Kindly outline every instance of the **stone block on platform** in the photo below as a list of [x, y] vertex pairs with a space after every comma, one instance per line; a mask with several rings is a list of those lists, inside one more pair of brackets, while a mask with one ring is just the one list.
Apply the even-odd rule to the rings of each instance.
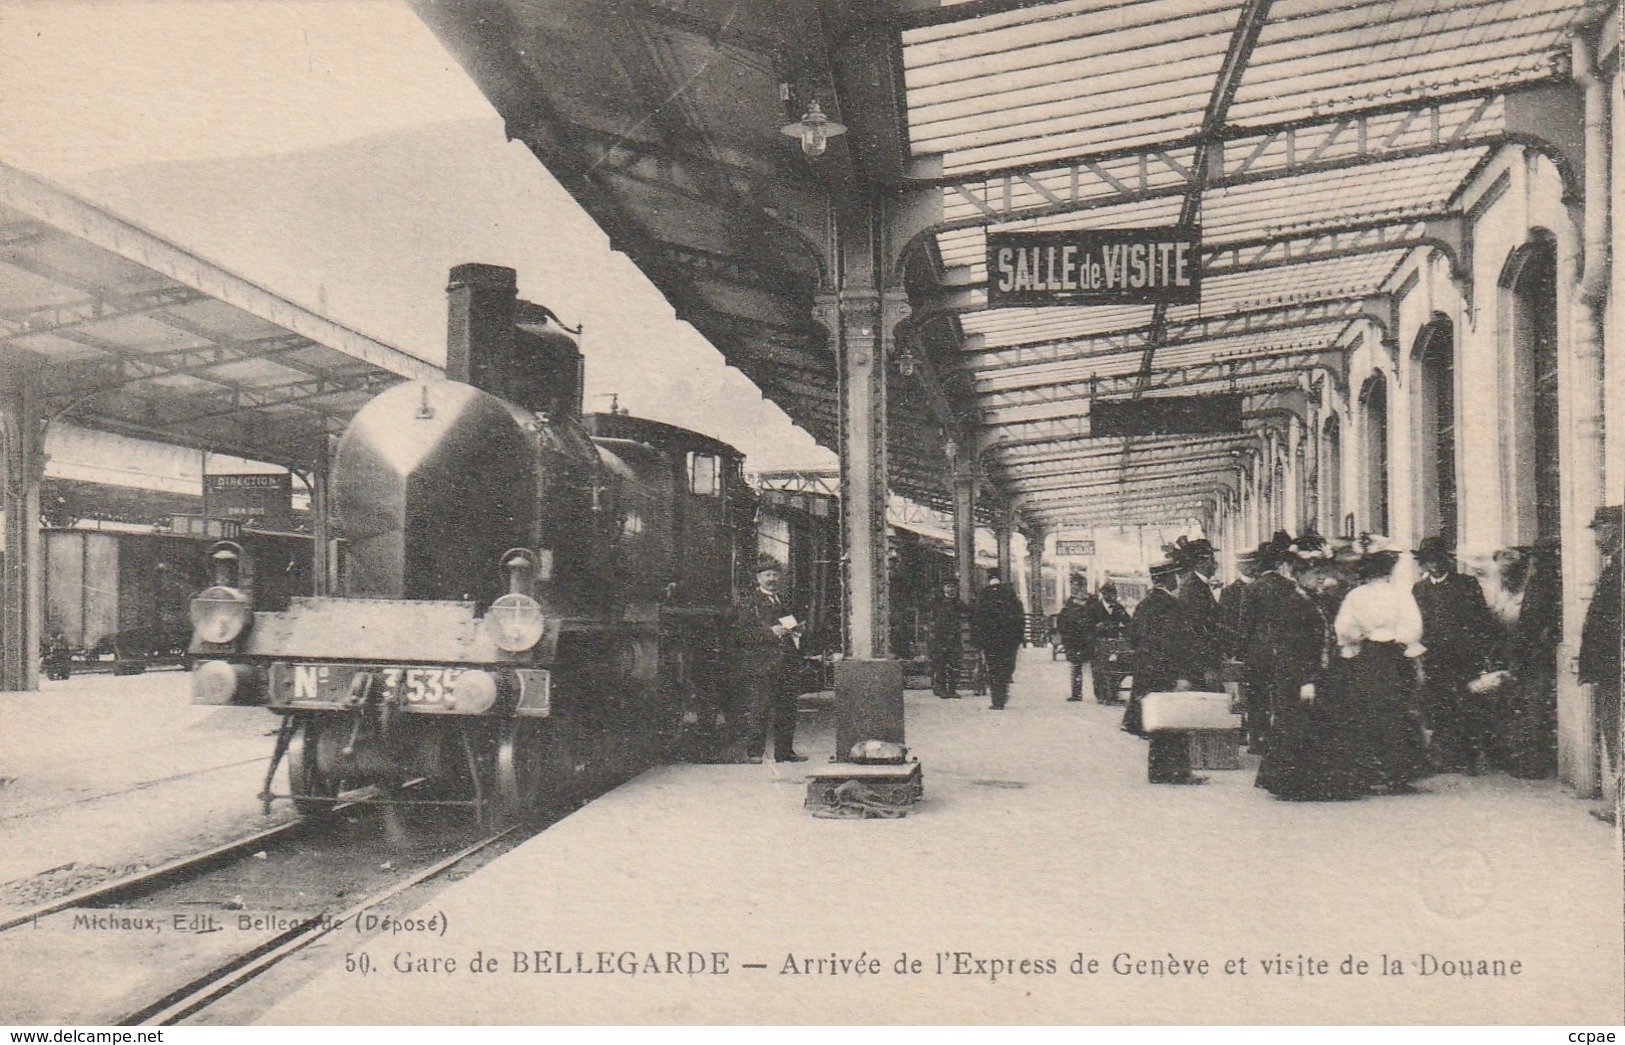
[[805, 806], [817, 815], [892, 818], [905, 816], [909, 808], [923, 797], [923, 776], [918, 761], [894, 764], [866, 764], [835, 762], [815, 768], [808, 773]]

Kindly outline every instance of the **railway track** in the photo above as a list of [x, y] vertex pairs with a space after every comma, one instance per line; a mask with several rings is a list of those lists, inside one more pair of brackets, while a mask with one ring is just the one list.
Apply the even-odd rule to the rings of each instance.
[[152, 894], [168, 885], [187, 880], [218, 866], [263, 851], [265, 846], [289, 840], [308, 827], [308, 820], [294, 820], [147, 870], [112, 880], [36, 906], [0, 920], [0, 933], [25, 925], [38, 923], [40, 919], [68, 909], [108, 907]]
[[521, 829], [511, 826], [476, 842], [416, 872], [407, 878], [369, 896], [332, 917], [320, 917], [280, 934], [267, 943], [196, 978], [181, 988], [119, 1021], [120, 1025], [173, 1025], [205, 1008], [210, 1004], [331, 932], [351, 923], [361, 915], [451, 870], [473, 857], [503, 842]]
[[[0, 1001], [0, 1022], [68, 1022], [128, 1025], [170, 1025], [191, 1016], [339, 928], [356, 928], [358, 916], [382, 905], [410, 902], [410, 894], [479, 856], [520, 841], [546, 824], [520, 825], [480, 832], [471, 821], [450, 828], [435, 820], [409, 830], [391, 810], [367, 809], [360, 803], [335, 808], [336, 815], [290, 821], [193, 855], [7, 915], [0, 923], [0, 965], [31, 972], [9, 984], [10, 998]], [[239, 931], [238, 919], [253, 926], [253, 931]]]

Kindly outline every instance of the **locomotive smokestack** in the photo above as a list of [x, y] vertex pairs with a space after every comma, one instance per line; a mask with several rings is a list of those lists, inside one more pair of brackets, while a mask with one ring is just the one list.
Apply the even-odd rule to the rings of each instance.
[[544, 413], [554, 418], [580, 416], [582, 395], [582, 359], [576, 343], [547, 308], [518, 299], [514, 269], [471, 262], [452, 268], [448, 288], [448, 328], [446, 376], [498, 396], [529, 411]]
[[489, 392], [494, 371], [502, 371], [514, 357], [514, 325], [517, 296], [516, 272], [512, 268], [476, 263], [457, 265], [451, 270], [448, 288], [448, 330], [445, 372], [447, 379], [473, 385]]

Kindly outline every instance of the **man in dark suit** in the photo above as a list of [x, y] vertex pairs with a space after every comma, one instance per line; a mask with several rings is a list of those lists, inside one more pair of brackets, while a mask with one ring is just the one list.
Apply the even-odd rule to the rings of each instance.
[[957, 685], [963, 653], [963, 630], [969, 611], [960, 598], [958, 584], [954, 581], [946, 581], [942, 586], [942, 595], [929, 606], [930, 649], [933, 690], [938, 697], [946, 699], [958, 698]]
[[1141, 716], [1141, 702], [1146, 693], [1193, 688], [1190, 648], [1195, 638], [1184, 609], [1174, 592], [1178, 582], [1178, 564], [1172, 561], [1151, 565], [1150, 572], [1152, 584], [1134, 611], [1127, 633], [1133, 647], [1133, 679], [1130, 698], [1123, 717], [1122, 730], [1144, 736]]
[[992, 709], [1002, 710], [1007, 703], [1018, 650], [1025, 638], [1025, 615], [1018, 596], [994, 573], [971, 610], [972, 635], [986, 662]]
[[1223, 615], [1213, 591], [1213, 579], [1217, 572], [1216, 550], [1205, 537], [1190, 541], [1181, 538], [1177, 548], [1176, 560], [1180, 567], [1177, 596], [1186, 613], [1194, 644], [1189, 652], [1195, 675], [1190, 682], [1211, 691], [1218, 690], [1226, 640]]
[[772, 556], [761, 555], [756, 565], [756, 587], [741, 599], [735, 630], [735, 651], [732, 667], [735, 703], [749, 760], [759, 763], [764, 757], [768, 734], [772, 734], [776, 762], [801, 762], [807, 759], [793, 750], [799, 697], [797, 670], [799, 663], [798, 639], [802, 626], [779, 596], [781, 566]]
[[1130, 613], [1118, 600], [1117, 587], [1113, 581], [1107, 579], [1099, 588], [1093, 603], [1098, 607], [1093, 615], [1096, 619], [1091, 673], [1095, 698], [1098, 703], [1109, 704], [1121, 702], [1117, 696], [1122, 676], [1129, 671], [1129, 654], [1121, 643], [1131, 623]]
[[1621, 551], [1622, 510], [1620, 506], [1608, 506], [1598, 509], [1591, 524], [1604, 557], [1597, 584], [1584, 621], [1578, 658], [1578, 681], [1593, 684], [1593, 703], [1596, 727], [1601, 736], [1605, 773], [1601, 790], [1603, 807], [1594, 814], [1612, 823], [1616, 819], [1621, 783], [1620, 710], [1621, 688], [1621, 615], [1622, 581], [1625, 577], [1625, 557]]
[[1491, 696], [1471, 693], [1467, 685], [1493, 667], [1500, 632], [1477, 580], [1456, 571], [1454, 550], [1442, 536], [1425, 537], [1415, 554], [1423, 575], [1412, 588], [1423, 622], [1423, 705], [1433, 730], [1432, 744], [1442, 769], [1477, 774], [1493, 761], [1497, 725], [1496, 706]]
[[1104, 614], [1099, 601], [1088, 594], [1082, 577], [1073, 577], [1069, 598], [1056, 618], [1062, 645], [1071, 668], [1071, 681], [1069, 701], [1082, 701], [1082, 680], [1084, 665], [1093, 659], [1096, 625]]
[[1238, 553], [1236, 561], [1237, 578], [1223, 587], [1218, 598], [1221, 619], [1223, 627], [1224, 655], [1227, 659], [1244, 659], [1243, 631], [1244, 607], [1248, 587], [1258, 576], [1260, 572], [1254, 551]]

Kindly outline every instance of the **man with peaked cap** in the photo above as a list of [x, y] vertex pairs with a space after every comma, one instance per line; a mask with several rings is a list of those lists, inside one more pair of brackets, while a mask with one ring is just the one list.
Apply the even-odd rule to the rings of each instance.
[[740, 600], [734, 631], [735, 649], [732, 671], [736, 707], [748, 759], [761, 762], [770, 732], [774, 742], [774, 759], [779, 762], [806, 762], [806, 757], [796, 753], [793, 746], [799, 700], [799, 637], [802, 625], [779, 596], [781, 566], [771, 555], [758, 556], [754, 588]]
[[1442, 536], [1425, 537], [1415, 554], [1422, 575], [1411, 588], [1423, 621], [1422, 704], [1433, 732], [1431, 746], [1440, 769], [1477, 775], [1494, 763], [1498, 708], [1490, 696], [1470, 692], [1469, 684], [1494, 667], [1500, 631], [1478, 581], [1457, 571], [1454, 550]]
[[1583, 625], [1578, 661], [1578, 681], [1593, 684], [1594, 719], [1602, 740], [1603, 770], [1601, 793], [1603, 807], [1594, 814], [1612, 823], [1617, 820], [1621, 788], [1621, 611], [1622, 581], [1625, 577], [1625, 555], [1621, 551], [1622, 511], [1618, 505], [1599, 508], [1590, 525], [1596, 533], [1598, 546], [1604, 557], [1595, 589]]
[[1147, 693], [1193, 688], [1191, 651], [1196, 636], [1174, 591], [1178, 583], [1178, 564], [1170, 559], [1150, 566], [1151, 587], [1134, 611], [1128, 633], [1134, 652], [1131, 695], [1122, 720], [1122, 730], [1144, 736], [1141, 714], [1141, 702]]
[[1118, 599], [1118, 590], [1115, 583], [1108, 579], [1103, 583], [1089, 604], [1094, 625], [1094, 658], [1091, 662], [1092, 685], [1096, 701], [1103, 704], [1121, 703], [1118, 693], [1122, 677], [1130, 671], [1130, 658], [1123, 642], [1132, 620], [1129, 612]]
[[1095, 646], [1095, 629], [1100, 613], [1100, 603], [1087, 593], [1085, 579], [1076, 574], [1072, 579], [1069, 596], [1058, 615], [1056, 625], [1071, 671], [1070, 693], [1067, 699], [1074, 702], [1082, 700], [1082, 678], [1084, 665], [1092, 660]]
[[1191, 541], [1181, 538], [1177, 546], [1176, 562], [1179, 568], [1179, 579], [1176, 595], [1185, 610], [1194, 643], [1189, 652], [1194, 673], [1191, 682], [1208, 690], [1217, 690], [1220, 685], [1220, 674], [1227, 638], [1222, 612], [1213, 591], [1213, 578], [1217, 571], [1216, 550], [1206, 538]]

